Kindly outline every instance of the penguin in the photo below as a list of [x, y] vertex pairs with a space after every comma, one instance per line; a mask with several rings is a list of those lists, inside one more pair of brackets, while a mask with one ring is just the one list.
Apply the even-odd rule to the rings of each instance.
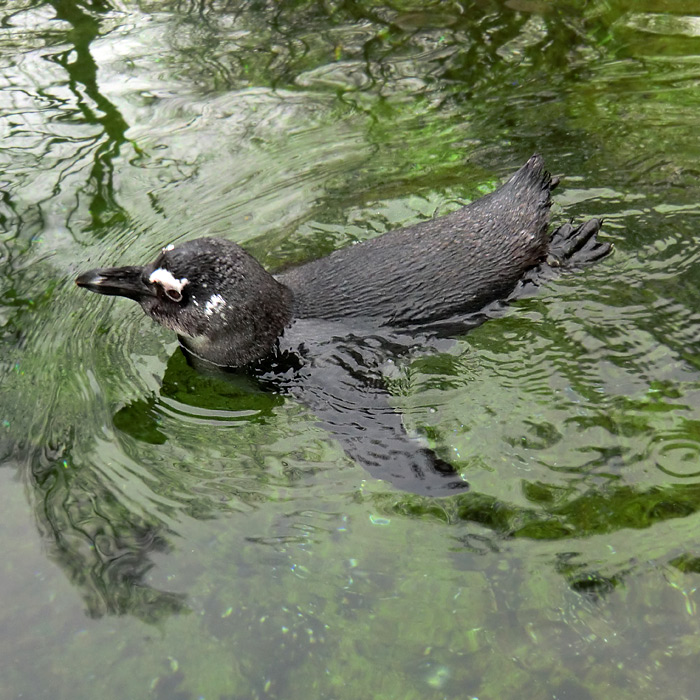
[[549, 233], [551, 192], [559, 182], [545, 170], [542, 156], [534, 155], [499, 189], [448, 215], [395, 230], [275, 275], [237, 244], [225, 239], [207, 237], [165, 247], [154, 261], [146, 265], [95, 269], [78, 276], [76, 285], [100, 294], [122, 296], [138, 302], [149, 317], [177, 334], [185, 354], [196, 366], [248, 372], [268, 388], [294, 396], [307, 405], [350, 455], [373, 474], [405, 490], [428, 495], [447, 495], [469, 487], [452, 466], [404, 431], [400, 415], [391, 409], [381, 374], [382, 363], [426, 343], [470, 329], [493, 314], [499, 307], [565, 270], [588, 265], [608, 255], [612, 245], [597, 238], [602, 222], [595, 218], [575, 227], [569, 222]]

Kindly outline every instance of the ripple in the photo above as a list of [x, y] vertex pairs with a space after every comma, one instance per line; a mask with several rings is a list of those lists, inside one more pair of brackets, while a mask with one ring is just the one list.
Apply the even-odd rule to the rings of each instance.
[[664, 474], [680, 479], [696, 478], [700, 475], [700, 471], [698, 467], [700, 455], [700, 420], [690, 421], [683, 419], [679, 419], [680, 426], [674, 430], [659, 433], [653, 436], [650, 443], [650, 457], [655, 464], [656, 468]]
[[700, 16], [692, 15], [657, 13], [630, 13], [620, 20], [625, 26], [639, 31], [670, 36], [678, 35], [692, 37], [700, 37]]
[[262, 416], [260, 411], [251, 409], [235, 411], [231, 410], [218, 410], [201, 408], [171, 400], [166, 398], [162, 398], [159, 405], [164, 415], [177, 419], [182, 419], [195, 425], [198, 424], [208, 425], [227, 424], [250, 420]]

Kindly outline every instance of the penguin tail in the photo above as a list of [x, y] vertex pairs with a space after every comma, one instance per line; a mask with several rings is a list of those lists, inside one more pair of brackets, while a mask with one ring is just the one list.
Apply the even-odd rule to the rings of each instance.
[[550, 193], [559, 183], [561, 179], [557, 176], [553, 176], [545, 169], [543, 157], [539, 154], [534, 154], [505, 184], [502, 188], [511, 190], [511, 196], [521, 201], [525, 199], [534, 197], [538, 204], [547, 208], [551, 205]]

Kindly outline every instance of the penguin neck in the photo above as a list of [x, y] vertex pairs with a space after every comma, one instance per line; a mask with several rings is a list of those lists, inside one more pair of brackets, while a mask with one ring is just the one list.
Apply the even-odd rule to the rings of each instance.
[[193, 335], [177, 335], [181, 344], [191, 355], [198, 359], [222, 368], [241, 367], [265, 358], [275, 347], [278, 340], [293, 320], [294, 296], [290, 289], [270, 276], [269, 283], [256, 298], [242, 306], [238, 306], [226, 316], [224, 322], [214, 325], [203, 334]]

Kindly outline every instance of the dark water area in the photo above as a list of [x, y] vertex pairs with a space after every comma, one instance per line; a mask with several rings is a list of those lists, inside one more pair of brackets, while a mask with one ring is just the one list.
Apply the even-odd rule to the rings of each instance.
[[[700, 11], [689, 0], [476, 0], [472, 2], [94, 2], [9, 0], [0, 7], [0, 586], [0, 694], [1, 698], [209, 700], [252, 698], [590, 699], [695, 698], [700, 637], [695, 595], [700, 566], [700, 165]], [[85, 268], [150, 261], [163, 246], [210, 234], [236, 240], [271, 269], [285, 268], [390, 230], [443, 214], [492, 190], [536, 151], [563, 180], [554, 195], [553, 223], [601, 216], [614, 255], [576, 274], [563, 275], [486, 323], [438, 348], [414, 348], [378, 368], [406, 428], [462, 473], [471, 490], [442, 499], [411, 494], [368, 473], [322, 428], [310, 408], [246, 380], [199, 373], [187, 364], [172, 334], [156, 326], [132, 302], [89, 295], [73, 283]]]

